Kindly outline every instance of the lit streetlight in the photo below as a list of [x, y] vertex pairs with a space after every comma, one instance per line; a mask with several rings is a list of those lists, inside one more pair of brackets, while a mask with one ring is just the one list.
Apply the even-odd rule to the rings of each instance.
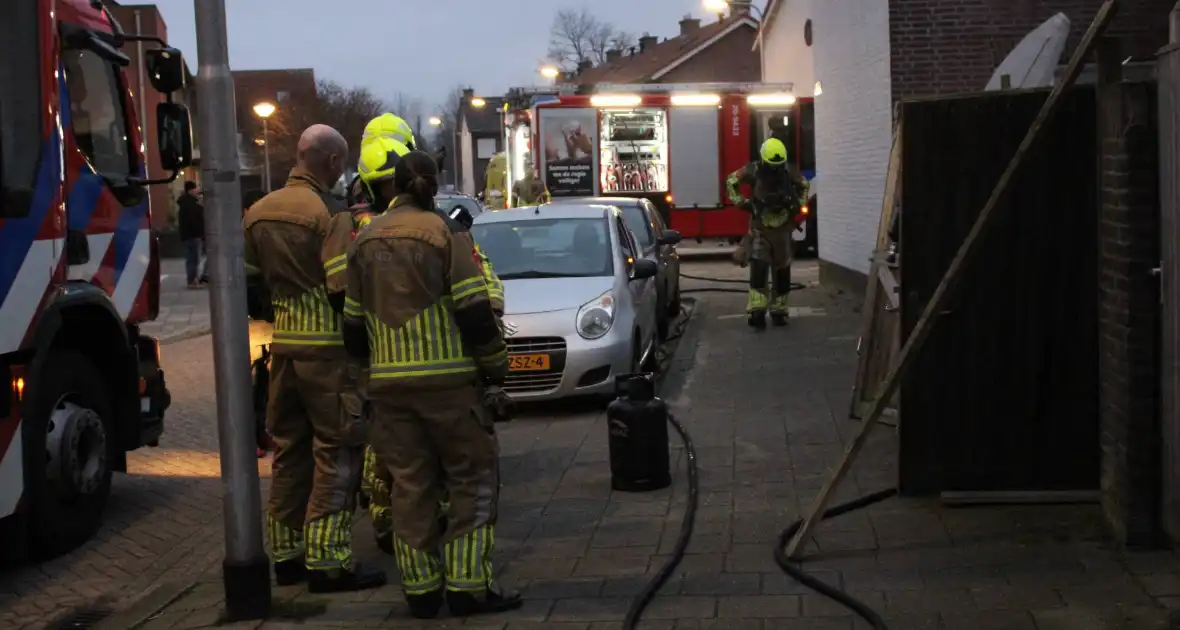
[[438, 127], [442, 125], [442, 119], [438, 116], [431, 116], [428, 121], [431, 126]]
[[715, 13], [723, 12], [729, 8], [729, 3], [725, 0], [703, 0], [703, 7], [708, 11]]
[[271, 192], [271, 172], [269, 157], [269, 141], [267, 120], [277, 111], [277, 107], [272, 103], [264, 101], [258, 103], [253, 106], [254, 113], [262, 120], [263, 130], [263, 134], [262, 145], [264, 149], [264, 186], [267, 193]]
[[482, 108], [486, 106], [487, 102], [484, 98], [477, 97], [472, 98], [470, 103], [472, 107], [477, 108]]
[[540, 68], [539, 72], [541, 76], [547, 79], [556, 79], [560, 74], [560, 70], [556, 66], [548, 65]]

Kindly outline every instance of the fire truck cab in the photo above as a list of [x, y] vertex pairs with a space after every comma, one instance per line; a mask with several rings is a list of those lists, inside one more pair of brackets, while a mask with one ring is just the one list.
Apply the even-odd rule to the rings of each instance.
[[[814, 140], [814, 111], [812, 99], [795, 99], [791, 84], [702, 83], [698, 84], [600, 84], [590, 93], [551, 90], [517, 91], [508, 98], [518, 104], [504, 113], [511, 181], [521, 178], [524, 164], [534, 165], [553, 197], [606, 196], [643, 197], [651, 200], [664, 213], [668, 224], [686, 238], [738, 240], [747, 233], [749, 215], [731, 203], [724, 184], [729, 174], [757, 158], [759, 145], [771, 135], [771, 121], [783, 123], [778, 135], [787, 143], [790, 158], [809, 180], [815, 177]], [[796, 238], [803, 250], [814, 237], [814, 218], [811, 214]]]
[[[193, 160], [189, 111], [170, 97], [185, 86], [185, 67], [179, 51], [154, 38], [125, 33], [100, 0], [10, 0], [0, 28], [0, 196], [0, 375], [0, 549], [7, 560], [51, 556], [67, 551], [89, 538], [100, 526], [114, 471], [126, 471], [127, 451], [158, 444], [169, 399], [156, 340], [140, 333], [139, 324], [154, 319], [159, 311], [160, 278], [158, 245], [151, 228], [146, 186], [171, 182]], [[160, 45], [143, 55], [152, 88], [169, 96], [156, 107], [159, 164], [171, 177], [148, 179], [140, 117], [124, 71], [131, 59], [120, 50], [131, 40]]]

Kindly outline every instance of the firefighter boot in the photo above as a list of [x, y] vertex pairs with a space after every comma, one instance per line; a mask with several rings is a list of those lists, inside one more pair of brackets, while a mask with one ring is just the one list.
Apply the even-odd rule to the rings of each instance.
[[766, 329], [766, 316], [767, 314], [765, 310], [751, 311], [748, 314], [747, 322], [750, 327], [760, 330]]
[[788, 296], [791, 289], [790, 270], [789, 266], [775, 270], [773, 281], [773, 298], [770, 305], [771, 322], [776, 326], [787, 326], [789, 316], [788, 301]]
[[769, 303], [767, 287], [769, 270], [768, 265], [764, 260], [755, 258], [749, 261], [749, 289], [747, 303], [748, 325], [759, 330], [766, 328], [766, 313]]
[[[503, 590], [494, 582], [491, 557], [494, 549], [494, 528], [490, 525], [483, 525], [471, 532], [444, 544], [445, 565], [448, 569], [446, 577], [447, 587], [446, 598], [448, 606], [454, 615], [462, 617], [474, 615], [504, 612], [520, 608], [524, 604], [520, 593]], [[468, 549], [477, 550], [475, 554], [470, 554]]]
[[462, 617], [511, 611], [521, 608], [523, 604], [523, 597], [515, 591], [506, 591], [495, 585], [489, 585], [482, 593], [463, 591], [447, 590], [446, 595], [447, 604], [453, 615]]
[[341, 511], [308, 521], [305, 530], [307, 545], [308, 591], [312, 593], [329, 593], [368, 590], [378, 588], [386, 584], [385, 572], [353, 562], [351, 545], [352, 515], [351, 511]]
[[375, 589], [385, 585], [387, 581], [386, 575], [383, 571], [362, 565], [358, 563], [350, 568], [341, 567], [329, 569], [308, 570], [308, 593], [327, 593], [348, 592]]

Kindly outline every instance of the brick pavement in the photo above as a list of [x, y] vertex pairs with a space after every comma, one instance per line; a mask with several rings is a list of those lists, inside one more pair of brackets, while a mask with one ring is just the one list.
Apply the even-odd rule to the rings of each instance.
[[[842, 630], [862, 628], [844, 611], [779, 574], [769, 553], [776, 534], [815, 494], [856, 425], [844, 418], [854, 365], [856, 319], [848, 303], [815, 289], [799, 295], [797, 316], [790, 329], [753, 333], [741, 322], [741, 296], [703, 293], [690, 334], [677, 358], [673, 378], [685, 381], [671, 403], [696, 440], [701, 468], [701, 506], [689, 554], [649, 610], [643, 628], [706, 628]], [[1059, 630], [1164, 629], [1169, 608], [1180, 607], [1180, 568], [1173, 553], [1123, 553], [1105, 545], [1093, 506], [944, 508], [930, 501], [896, 500], [823, 524], [807, 566], [823, 578], [843, 586], [882, 612], [895, 630]], [[675, 449], [676, 482], [670, 490], [634, 496], [609, 491], [605, 422], [601, 413], [543, 409], [503, 430], [503, 492], [500, 557], [506, 581], [522, 587], [528, 599], [523, 611], [462, 624], [457, 620], [409, 623], [395, 587], [351, 595], [311, 596], [293, 588], [275, 589], [280, 611], [287, 613], [261, 627], [536, 628], [559, 630], [618, 628], [631, 597], [668, 557], [683, 515], [685, 494], [681, 449]], [[179, 629], [212, 627], [221, 612], [221, 587], [215, 573], [206, 573], [178, 600], [152, 617], [144, 628]], [[894, 435], [882, 430], [866, 449], [839, 498], [846, 499], [893, 483], [896, 447]], [[198, 538], [183, 555], [200, 559], [152, 581], [192, 579], [199, 563], [214, 567], [220, 553], [215, 486], [208, 494], [174, 502], [202, 504], [207, 525], [177, 523]], [[689, 273], [738, 275], [730, 266], [713, 264], [686, 266]], [[365, 524], [358, 526], [361, 556], [376, 556]], [[158, 558], [125, 572], [140, 576], [168, 563]], [[160, 533], [160, 525], [135, 533], [134, 546]], [[110, 563], [119, 568], [128, 559], [121, 555]], [[800, 280], [814, 279], [811, 266]]]

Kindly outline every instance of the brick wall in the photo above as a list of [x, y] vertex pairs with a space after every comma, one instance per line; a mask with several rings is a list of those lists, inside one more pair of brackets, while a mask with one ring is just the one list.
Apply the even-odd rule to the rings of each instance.
[[1101, 480], [1103, 510], [1113, 535], [1122, 543], [1133, 546], [1150, 546], [1160, 542], [1161, 455], [1159, 354], [1160, 309], [1158, 281], [1150, 272], [1160, 261], [1157, 137], [1154, 85], [1145, 83], [1119, 83], [1101, 88], [1102, 128], [1102, 203], [1100, 218], [1099, 370], [1102, 461]]
[[740, 27], [713, 44], [708, 48], [666, 74], [659, 77], [659, 83], [726, 82], [761, 82], [760, 53], [752, 49], [756, 36], [756, 30], [751, 27]]
[[[1004, 57], [1028, 32], [1056, 13], [1063, 12], [1071, 21], [1071, 32], [1065, 55], [1069, 56], [1101, 4], [1099, 0], [889, 0], [892, 92], [894, 99], [981, 90]], [[1123, 3], [1107, 34], [1123, 40], [1123, 49], [1128, 55], [1149, 56], [1167, 42], [1167, 16], [1176, 0], [1136, 0]]]

